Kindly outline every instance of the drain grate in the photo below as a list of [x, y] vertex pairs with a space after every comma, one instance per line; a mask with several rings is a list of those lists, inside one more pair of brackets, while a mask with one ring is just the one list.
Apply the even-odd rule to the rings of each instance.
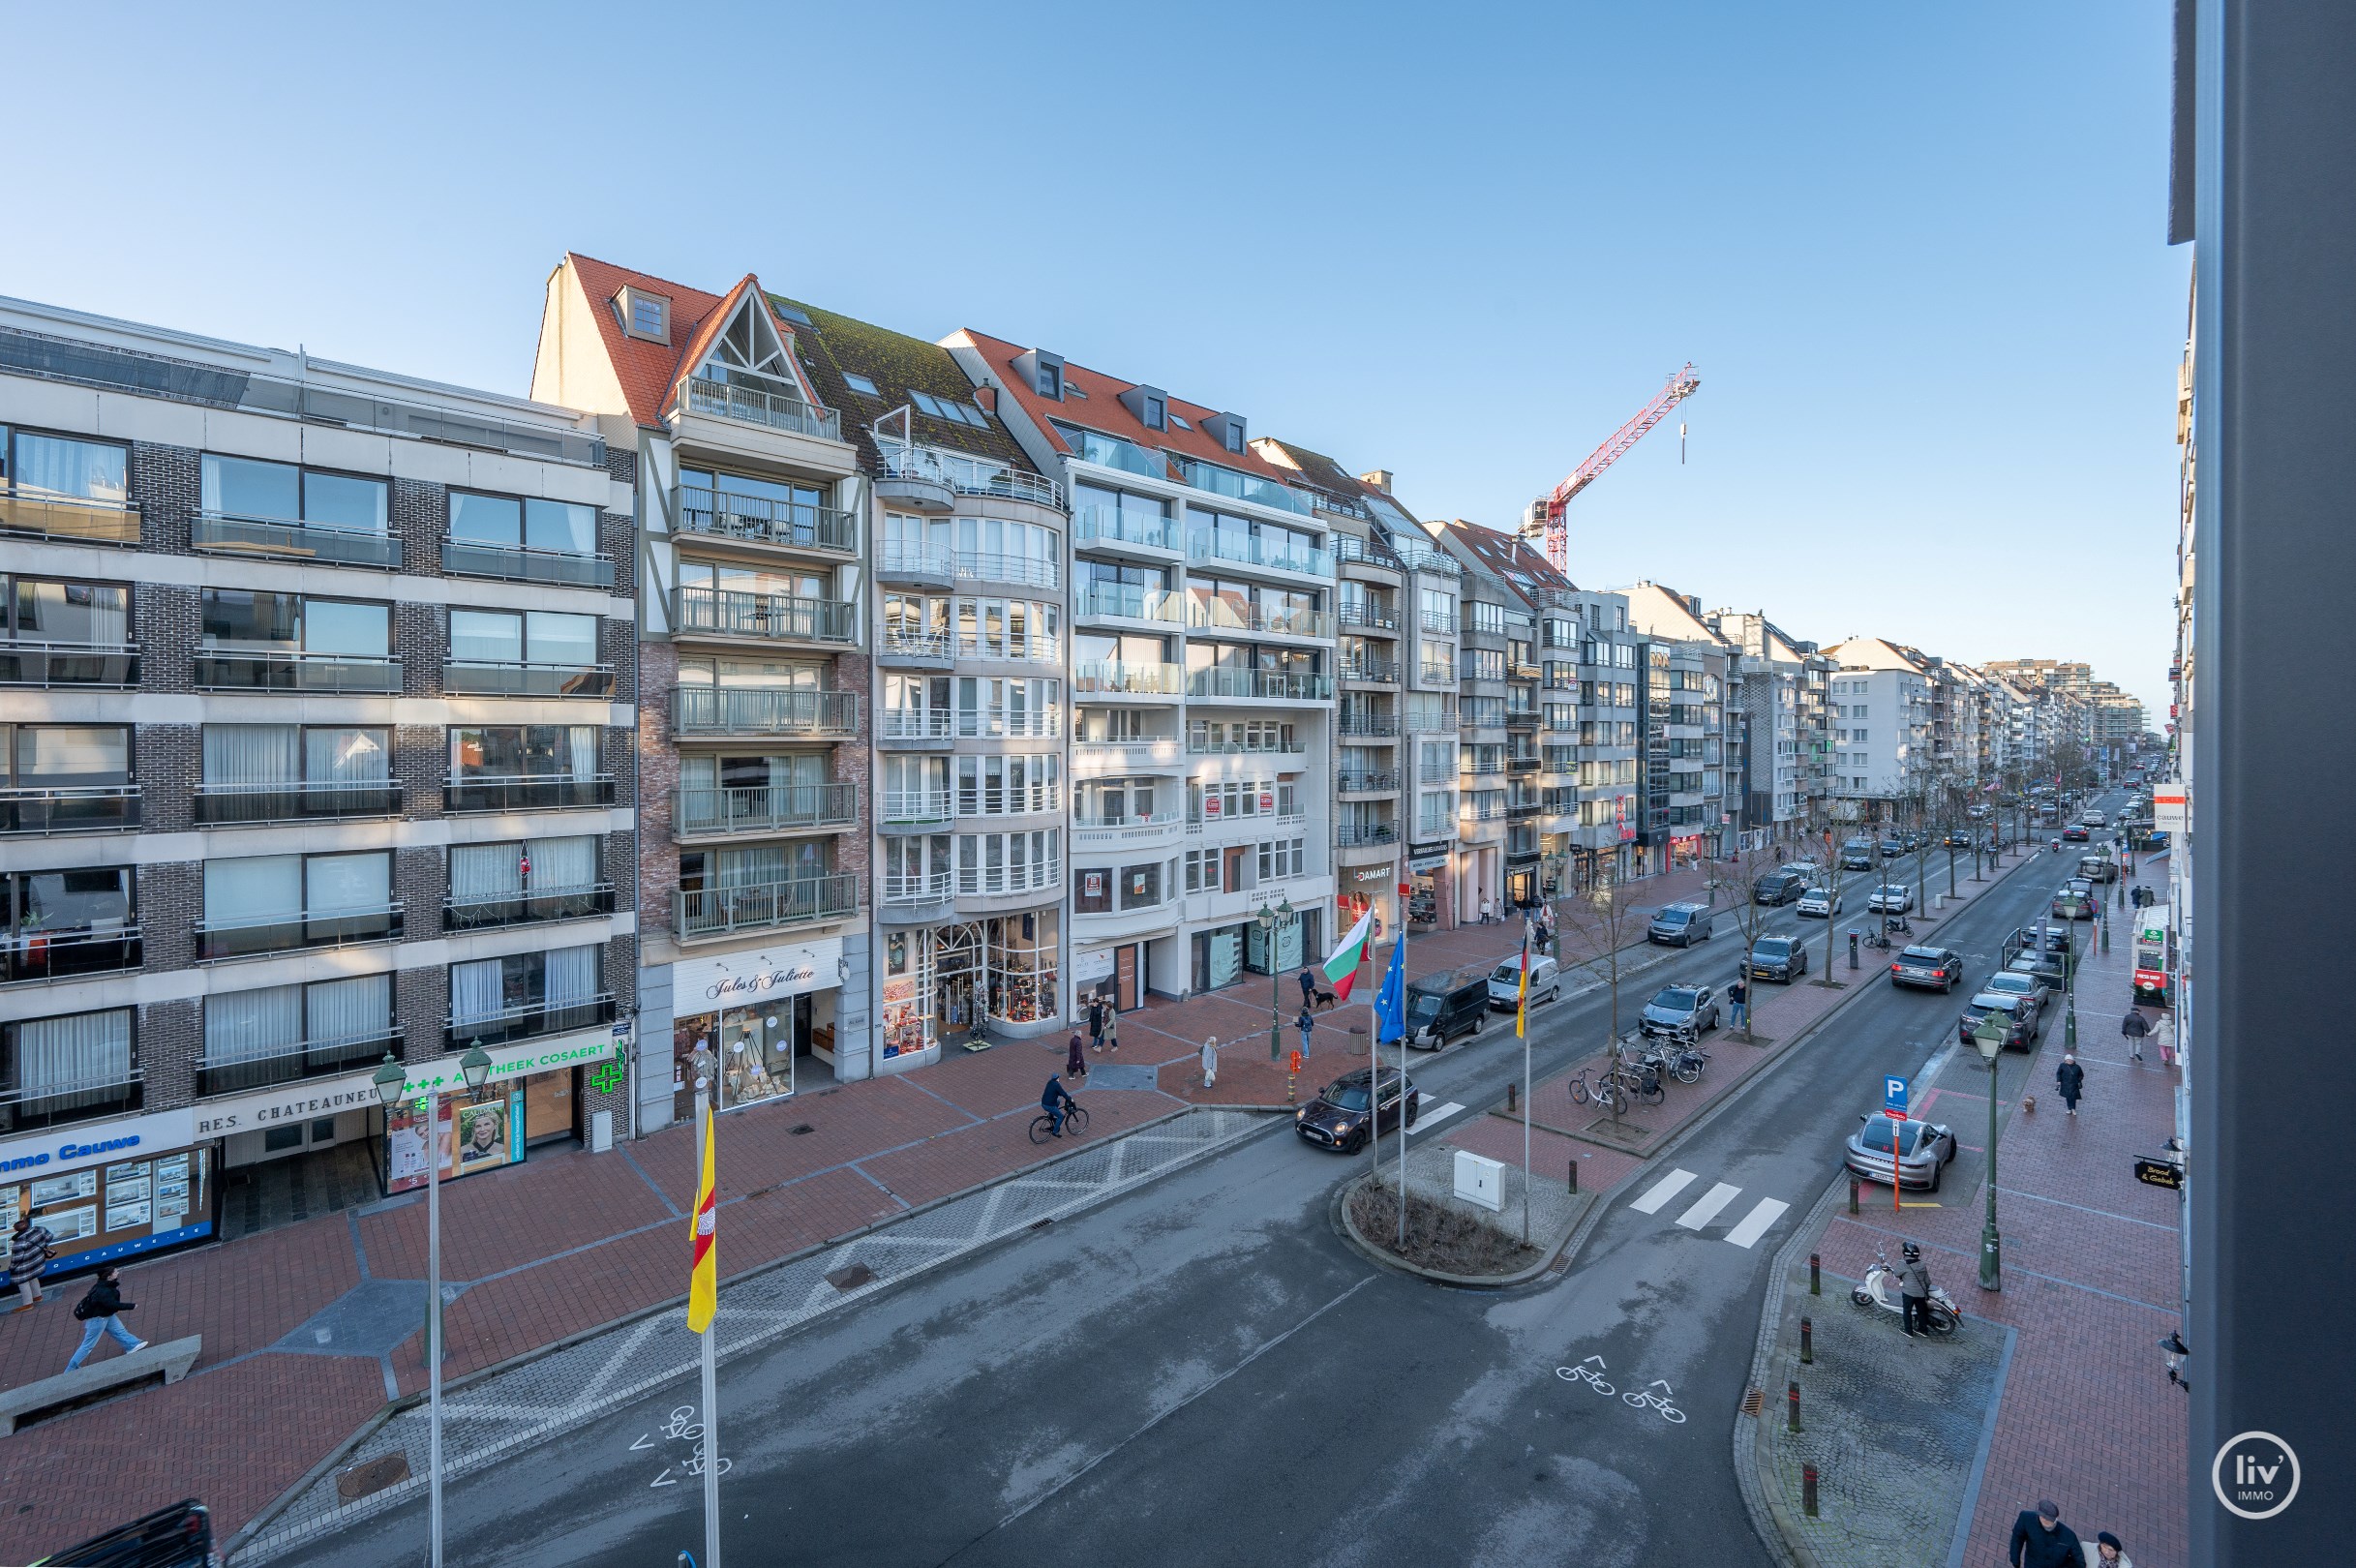
[[873, 1270], [864, 1263], [853, 1263], [824, 1274], [826, 1281], [837, 1290], [849, 1292], [873, 1282], [876, 1276]]
[[1759, 1415], [1763, 1404], [1763, 1391], [1753, 1386], [1745, 1392], [1740, 1404], [1741, 1414], [1748, 1417], [1755, 1417]]

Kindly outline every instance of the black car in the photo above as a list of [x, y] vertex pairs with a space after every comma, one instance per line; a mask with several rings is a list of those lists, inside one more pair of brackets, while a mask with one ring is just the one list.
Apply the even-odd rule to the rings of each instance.
[[1777, 906], [1795, 901], [1800, 897], [1806, 887], [1806, 880], [1799, 873], [1779, 870], [1766, 874], [1757, 880], [1754, 887], [1754, 902], [1761, 905]]
[[1896, 838], [1885, 838], [1879, 845], [1879, 853], [1885, 860], [1898, 858], [1907, 852], [1908, 846]]
[[1954, 950], [1922, 946], [1909, 946], [1899, 953], [1890, 965], [1890, 977], [1894, 985], [1928, 987], [1950, 993], [1963, 976], [1963, 960]]
[[1350, 1154], [1366, 1147], [1372, 1135], [1396, 1130], [1404, 1107], [1405, 1125], [1412, 1127], [1417, 1119], [1419, 1095], [1412, 1082], [1395, 1068], [1383, 1067], [1381, 1073], [1380, 1101], [1370, 1118], [1370, 1070], [1363, 1069], [1344, 1074], [1326, 1086], [1314, 1101], [1296, 1109], [1296, 1132], [1303, 1141]]
[[2064, 829], [2061, 836], [2067, 842], [2087, 842], [2090, 838], [2089, 829], [2084, 824], [2071, 824]]
[[38, 1562], [62, 1568], [212, 1568], [216, 1564], [208, 1510], [190, 1498], [93, 1537]]
[[1806, 948], [1798, 939], [1790, 937], [1761, 937], [1752, 948], [1749, 972], [1754, 979], [1791, 981], [1808, 971], [1809, 956]]
[[1973, 835], [1967, 831], [1958, 830], [1948, 832], [1941, 841], [1943, 847], [1963, 850], [1968, 850], [1974, 847]]
[[2040, 1010], [2037, 994], [1988, 988], [1977, 994], [1959, 1017], [1958, 1038], [1963, 1044], [1974, 1044], [1976, 1032], [1990, 1015], [2001, 1015], [2006, 1025], [2005, 1049], [2033, 1049], [2039, 1030]]

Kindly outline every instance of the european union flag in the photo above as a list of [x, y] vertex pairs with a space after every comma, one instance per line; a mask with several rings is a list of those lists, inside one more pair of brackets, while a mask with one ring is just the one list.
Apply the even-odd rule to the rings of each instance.
[[1404, 942], [1396, 942], [1375, 1004], [1376, 1037], [1377, 1042], [1404, 1040], [1405, 1034], [1405, 982], [1404, 969]]

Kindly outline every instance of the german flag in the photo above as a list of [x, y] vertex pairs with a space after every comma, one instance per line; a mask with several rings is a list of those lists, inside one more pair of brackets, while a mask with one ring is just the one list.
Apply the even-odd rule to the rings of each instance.
[[710, 1329], [716, 1308], [716, 1145], [712, 1113], [708, 1107], [705, 1114], [702, 1166], [692, 1232], [693, 1254], [687, 1318], [691, 1331], [702, 1335]]

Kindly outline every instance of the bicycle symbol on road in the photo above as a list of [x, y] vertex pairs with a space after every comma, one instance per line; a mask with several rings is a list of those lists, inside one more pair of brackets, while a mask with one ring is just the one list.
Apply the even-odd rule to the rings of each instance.
[[1660, 1393], [1656, 1395], [1642, 1391], [1632, 1390], [1622, 1395], [1622, 1400], [1633, 1407], [1656, 1409], [1664, 1419], [1674, 1424], [1683, 1424], [1686, 1418], [1683, 1412], [1670, 1402], [1674, 1392], [1670, 1384], [1664, 1380], [1655, 1379], [1646, 1386], [1659, 1389]]
[[[1619, 1396], [1631, 1407], [1655, 1410], [1671, 1424], [1684, 1424], [1686, 1416], [1671, 1402], [1675, 1391], [1666, 1380], [1655, 1379], [1648, 1383], [1646, 1390], [1631, 1390]], [[1614, 1385], [1605, 1379], [1606, 1363], [1600, 1355], [1591, 1355], [1576, 1366], [1557, 1366], [1555, 1374], [1567, 1382], [1584, 1383], [1601, 1396], [1609, 1397], [1616, 1392]]]
[[[696, 1419], [696, 1408], [691, 1404], [672, 1408], [663, 1424], [653, 1432], [645, 1433], [629, 1446], [631, 1452], [653, 1447], [658, 1435], [663, 1440], [687, 1442], [692, 1445], [688, 1457], [677, 1464], [678, 1470], [689, 1476], [701, 1477], [707, 1467], [706, 1447], [700, 1440], [705, 1432], [705, 1425]], [[649, 1486], [658, 1488], [680, 1484], [668, 1463]], [[726, 1475], [733, 1462], [724, 1455], [717, 1459], [717, 1474]]]
[[1567, 1381], [1585, 1382], [1599, 1394], [1608, 1397], [1615, 1392], [1614, 1386], [1605, 1380], [1602, 1374], [1606, 1365], [1600, 1356], [1591, 1355], [1577, 1367], [1556, 1367], [1556, 1374]]

